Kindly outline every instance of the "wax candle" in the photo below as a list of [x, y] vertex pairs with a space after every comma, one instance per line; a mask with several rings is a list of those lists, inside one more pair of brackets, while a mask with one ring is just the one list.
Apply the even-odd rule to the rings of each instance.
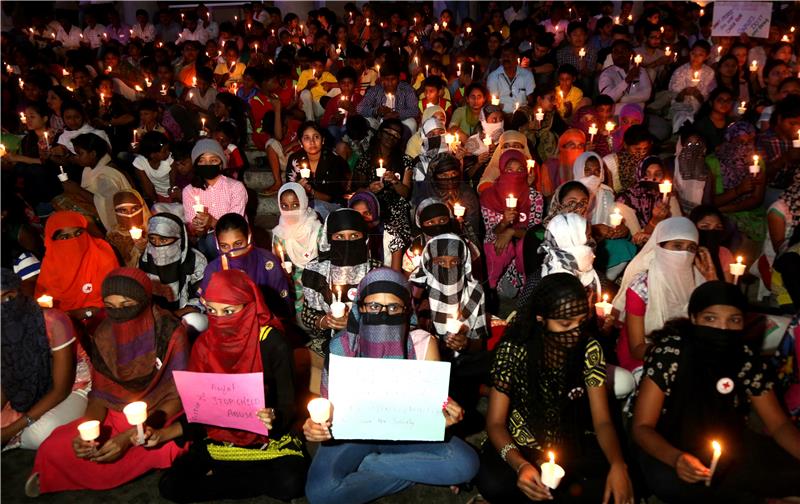
[[461, 72], [461, 63], [458, 63], [457, 66], [457, 76], [459, 76], [460, 78]]
[[515, 102], [515, 109], [513, 110], [517, 111], [519, 108], [519, 102]]
[[429, 66], [427, 63], [425, 66], [425, 75], [426, 79], [428, 76]]
[[130, 235], [133, 240], [138, 240], [142, 238], [143, 230], [135, 226], [132, 226], [129, 231]]
[[700, 82], [700, 80], [699, 71], [694, 71], [693, 74], [692, 83], [696, 85]]
[[500, 104], [500, 99], [494, 95], [492, 95], [491, 100], [491, 104], [494, 106], [499, 106]]
[[790, 40], [787, 34], [784, 34], [782, 38], [781, 37], [781, 42], [790, 42]]
[[282, 264], [283, 269], [285, 270], [287, 274], [291, 275], [293, 267], [293, 265], [291, 261], [283, 261]]
[[462, 218], [464, 216], [465, 212], [465, 207], [458, 202], [456, 202], [453, 207], [453, 211], [455, 216], [458, 218]]
[[53, 297], [46, 294], [41, 295], [38, 299], [37, 297], [37, 302], [40, 307], [45, 308], [52, 308], [53, 306]]
[[457, 334], [462, 326], [462, 322], [455, 318], [448, 318], [446, 322], [446, 329], [447, 333], [452, 334]]
[[536, 121], [540, 122], [544, 119], [544, 115], [542, 107], [538, 108], [536, 114], [535, 112], [535, 117]]
[[734, 278], [733, 282], [734, 284], [738, 283], [738, 278], [745, 273], [746, 265], [742, 263], [744, 259], [743, 256], [737, 256], [737, 262], [729, 264], [730, 273]]
[[752, 60], [752, 62], [749, 68], [750, 71], [753, 72], [757, 72], [758, 68], [758, 64], [757, 60]]
[[665, 49], [665, 56], [669, 57], [670, 56], [672, 55], [672, 52], [669, 45]]
[[386, 107], [391, 109], [394, 110], [395, 108], [396, 102], [396, 98], [394, 94], [388, 93], [386, 96]]
[[746, 105], [747, 103], [746, 101], [742, 101], [737, 109], [737, 111], [740, 116], [745, 114], [747, 109]]
[[27, 120], [26, 116], [24, 112], [20, 112], [20, 120], [23, 125], [25, 125], [27, 124]]
[[590, 143], [594, 141], [593, 140], [594, 136], [598, 133], [598, 129], [595, 123], [592, 123], [588, 129], [588, 131], [590, 135]]
[[445, 21], [442, 22], [442, 27], [445, 29], [447, 29], [448, 23]]
[[307, 179], [311, 176], [311, 171], [307, 163], [304, 162], [300, 171], [300, 175], [302, 179]]
[[506, 204], [507, 208], [512, 209], [516, 208], [517, 204], [517, 199], [513, 194], [509, 194], [509, 195], [506, 199]]
[[49, 134], [46, 130], [44, 133], [45, 147], [47, 152], [49, 152], [50, 148], [49, 143]]
[[308, 410], [312, 421], [319, 424], [325, 424], [330, 419], [331, 409], [331, 404], [329, 400], [321, 397], [310, 400], [308, 406]]
[[434, 31], [439, 31], [440, 27], [438, 23], [435, 23], [434, 26]]
[[81, 439], [84, 441], [93, 441], [100, 436], [100, 422], [97, 420], [91, 420], [82, 423], [78, 425], [79, 434]]
[[581, 47], [578, 53], [579, 57], [582, 59], [586, 56], [586, 52], [585, 48]]
[[527, 169], [529, 176], [531, 173], [535, 167], [535, 160], [531, 159], [528, 159], [526, 162]]
[[205, 207], [200, 201], [200, 196], [196, 195], [194, 197], [194, 201], [193, 210], [197, 213], [201, 213], [205, 212]]
[[723, 48], [722, 46], [718, 46], [717, 49], [718, 54], [718, 58], [720, 58], [723, 50]]
[[60, 172], [58, 175], [59, 180], [62, 182], [66, 182], [68, 179], [68, 174], [64, 172], [63, 167], [64, 166], [59, 166]]
[[383, 165], [383, 158], [379, 159], [379, 167], [375, 169], [376, 173], [376, 176], [380, 179], [382, 179], [386, 171], [386, 170]]
[[549, 458], [549, 462], [546, 462], [541, 465], [541, 482], [549, 488], [556, 489], [566, 473], [562, 467], [555, 463], [555, 456], [553, 451], [548, 452]]
[[612, 121], [608, 121], [605, 125], [605, 129], [609, 135], [612, 133], [616, 126], [614, 122]]
[[721, 455], [722, 450], [721, 446], [719, 442], [713, 439], [712, 443], [713, 454], [708, 478], [705, 483], [707, 487], [711, 485], [711, 481], [718, 464], [719, 459]]
[[151, 87], [152, 83], [152, 82], [149, 78], [145, 78], [145, 83], [147, 88]]
[[453, 145], [455, 141], [455, 136], [452, 134], [448, 133], [446, 134], [445, 135], [445, 141], [448, 146], [452, 148]]
[[760, 171], [759, 159], [759, 155], [753, 155], [753, 164], [749, 166], [749, 171], [751, 175], [756, 176], [757, 176]]
[[492, 145], [492, 141], [491, 137], [488, 134], [483, 138], [483, 142], [486, 147], [490, 147]]
[[160, 93], [162, 96], [166, 96], [167, 94], [166, 85], [162, 83]]
[[143, 425], [147, 418], [147, 404], [142, 401], [137, 401], [128, 404], [123, 408], [123, 412], [129, 424], [137, 426], [138, 440], [138, 444], [144, 444], [144, 434]]
[[620, 19], [619, 16], [615, 16], [614, 19], [614, 23], [615, 25], [619, 25], [620, 23], [619, 24]]
[[140, 93], [143, 92], [143, 88], [139, 85], [138, 84], [134, 86], [134, 90]]
[[640, 65], [643, 61], [643, 57], [639, 54], [637, 54], [634, 58], [634, 62], [636, 65]]
[[603, 294], [602, 301], [595, 303], [595, 307], [596, 311], [598, 317], [606, 317], [612, 314], [613, 305], [608, 302], [609, 296], [608, 294]]
[[196, 87], [197, 85], [197, 81], [196, 77], [192, 77], [192, 87]]
[[613, 212], [610, 215], [610, 222], [611, 226], [616, 227], [620, 225], [623, 219], [623, 217], [620, 212], [620, 208], [615, 208]]
[[469, 35], [470, 33], [471, 35], [472, 29], [469, 25], [466, 29], [466, 33]]
[[415, 268], [421, 267], [420, 266], [422, 262], [422, 258], [418, 250], [416, 250], [413, 255], [412, 258], [412, 263]]
[[668, 180], [663, 180], [665, 181], [659, 184], [659, 189], [660, 191], [663, 195], [663, 199], [665, 202], [668, 198], [669, 194], [672, 190], [672, 183]]
[[800, 148], [800, 130], [798, 130], [798, 139], [794, 139], [793, 142], [793, 147], [796, 148]]
[[331, 311], [331, 315], [335, 318], [340, 318], [344, 316], [346, 307], [345, 303], [341, 302], [341, 287], [337, 286], [339, 298], [330, 305]]

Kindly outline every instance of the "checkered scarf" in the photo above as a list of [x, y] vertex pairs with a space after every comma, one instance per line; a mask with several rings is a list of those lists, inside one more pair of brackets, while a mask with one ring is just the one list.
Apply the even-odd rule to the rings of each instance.
[[444, 135], [427, 138], [423, 138], [422, 143], [422, 152], [419, 156], [414, 168], [414, 182], [423, 182], [428, 180], [428, 166], [433, 159], [440, 153], [447, 153], [451, 150], [445, 141]]
[[[478, 282], [472, 277], [472, 262], [467, 245], [456, 235], [449, 233], [431, 238], [423, 250], [421, 267], [411, 276], [410, 281], [428, 287], [431, 318], [437, 336], [442, 337], [447, 334], [446, 325], [447, 319], [456, 317], [469, 327], [468, 338], [475, 339], [487, 337], [488, 333], [486, 320], [484, 292]], [[454, 268], [445, 269], [433, 264], [433, 257], [454, 256], [460, 258], [459, 265]]]

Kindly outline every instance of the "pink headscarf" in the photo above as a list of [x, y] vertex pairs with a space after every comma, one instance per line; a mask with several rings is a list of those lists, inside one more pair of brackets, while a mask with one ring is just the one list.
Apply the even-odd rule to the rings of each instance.
[[644, 112], [639, 104], [629, 103], [622, 107], [619, 114], [619, 126], [612, 134], [614, 152], [617, 152], [622, 149], [624, 143], [623, 140], [625, 133], [629, 127], [635, 124], [642, 124], [644, 121]]

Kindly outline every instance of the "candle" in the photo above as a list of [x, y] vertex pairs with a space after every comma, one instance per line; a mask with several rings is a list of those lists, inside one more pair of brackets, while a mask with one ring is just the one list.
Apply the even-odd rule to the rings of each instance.
[[711, 481], [713, 477], [715, 471], [722, 451], [721, 446], [719, 442], [713, 439], [712, 443], [713, 454], [711, 463], [710, 467], [709, 476], [705, 483], [707, 487], [711, 485]]
[[101, 106], [104, 106], [105, 104], [105, 95], [102, 91], [100, 94], [100, 102]]
[[746, 101], [742, 101], [737, 109], [737, 111], [740, 116], [745, 114], [746, 112]]
[[46, 151], [49, 152], [49, 135], [47, 131], [44, 132], [44, 136]]
[[660, 191], [663, 195], [663, 201], [667, 201], [669, 194], [672, 190], [672, 183], [668, 180], [663, 180], [665, 181], [659, 184], [659, 189]]
[[64, 166], [60, 166], [60, 172], [58, 175], [59, 180], [62, 182], [66, 182], [68, 179], [68, 174], [64, 172], [63, 167]]
[[629, 23], [633, 21], [633, 17], [632, 14], [629, 14], [627, 19]]
[[594, 141], [593, 140], [594, 136], [598, 133], [598, 129], [595, 123], [592, 123], [588, 129], [588, 131], [590, 135], [590, 143]]
[[722, 46], [718, 46], [717, 49], [718, 54], [718, 58], [720, 58], [723, 50]]
[[147, 418], [147, 404], [142, 401], [137, 401], [128, 404], [123, 408], [123, 412], [129, 424], [137, 426], [138, 440], [138, 444], [144, 444], [144, 435], [143, 424]]
[[751, 175], [756, 176], [757, 176], [760, 170], [759, 161], [759, 156], [757, 155], [753, 155], [753, 164], [749, 166], [749, 171]]
[[670, 57], [672, 53], [669, 45], [665, 49], [665, 56]]
[[447, 29], [448, 23], [445, 21], [442, 22], [442, 27], [445, 29]]
[[737, 257], [737, 262], [729, 264], [730, 273], [734, 278], [733, 282], [734, 284], [738, 283], [738, 278], [744, 274], [746, 266], [743, 262], [744, 259], [742, 255]]
[[519, 103], [517, 102], [515, 102], [515, 110], [516, 112], [519, 108]]
[[798, 130], [798, 139], [794, 139], [793, 142], [793, 148], [800, 148], [800, 130]]
[[494, 106], [499, 106], [500, 104], [500, 99], [494, 95], [492, 95], [491, 100], [491, 104]]
[[620, 23], [619, 24], [620, 19], [619, 16], [615, 16], [614, 19], [614, 23], [615, 25], [619, 25]]
[[166, 85], [162, 83], [160, 93], [162, 96], [166, 96], [167, 94]]
[[457, 218], [461, 218], [464, 216], [466, 208], [458, 202], [456, 202], [455, 204], [454, 202], [453, 210], [454, 214]]
[[310, 178], [311, 171], [309, 167], [308, 169], [308, 164], [304, 162], [300, 171], [301, 178], [306, 179]]
[[471, 35], [472, 29], [469, 25], [466, 29], [466, 33], [469, 35], [470, 33]]
[[100, 436], [100, 422], [97, 420], [91, 420], [82, 423], [78, 425], [79, 434], [81, 439], [84, 441], [93, 441]]
[[[62, 69], [62, 76], [68, 76], [70, 75], [68, 70], [64, 69]], [[11, 65], [7, 65], [7, 70], [8, 68], [9, 73], [13, 73], [13, 69], [9, 66]]]
[[143, 92], [143, 88], [139, 85], [138, 84], [134, 86], [135, 91], [140, 92], [140, 93]]
[[415, 268], [419, 268], [422, 262], [422, 258], [418, 250], [415, 250], [413, 255], [412, 258], [412, 263]]
[[197, 213], [204, 213], [205, 211], [205, 207], [200, 201], [200, 197], [197, 195], [194, 196], [194, 201], [193, 210]]
[[509, 194], [509, 195], [506, 199], [506, 204], [507, 208], [512, 209], [516, 208], [517, 204], [517, 198], [512, 195], [514, 194]]
[[634, 58], [634, 62], [636, 65], [640, 65], [642, 63], [643, 59], [643, 57], [639, 54], [637, 54]]
[[429, 66], [427, 63], [425, 66], [425, 76], [427, 79], [428, 75]]
[[293, 267], [293, 265], [291, 261], [284, 261], [281, 263], [283, 268], [287, 274], [291, 275]]
[[146, 87], [151, 87], [152, 83], [152, 82], [149, 78], [145, 78]]
[[395, 109], [396, 101], [396, 96], [391, 93], [387, 93], [386, 96], [386, 107], [391, 109], [393, 110]]
[[189, 92], [188, 96], [188, 100], [191, 101], [193, 97], [193, 92]]
[[379, 159], [379, 167], [375, 169], [376, 173], [376, 176], [380, 179], [382, 179], [386, 171], [386, 170], [383, 165], [383, 158]]
[[138, 240], [142, 238], [142, 236], [143, 230], [135, 226], [131, 227], [129, 231], [130, 235], [133, 240]]
[[692, 83], [696, 85], [700, 82], [700, 80], [699, 71], [694, 71], [693, 74]]
[[579, 57], [582, 59], [586, 56], [586, 52], [585, 48], [581, 47], [578, 53]]
[[53, 297], [45, 294], [41, 296], [36, 300], [39, 306], [43, 308], [52, 308], [53, 306]]
[[434, 31], [438, 31], [440, 28], [438, 23], [435, 23], [434, 26]]
[[535, 112], [535, 117], [536, 121], [540, 122], [544, 119], [544, 115], [542, 107], [538, 108], [536, 114]]
[[206, 119], [207, 118], [201, 118], [201, 131], [199, 132], [199, 136], [206, 136], [207, 134], [205, 127]]
[[346, 306], [341, 300], [341, 287], [337, 285], [338, 296], [337, 300], [330, 304], [331, 314], [333, 317], [338, 319], [343, 317], [345, 313]]
[[6, 153], [6, 149], [4, 145], [0, 143], [0, 157], [6, 156], [5, 155]]
[[329, 400], [321, 397], [310, 400], [308, 406], [308, 410], [312, 421], [319, 424], [325, 424], [330, 419], [331, 409], [331, 404]]
[[608, 294], [603, 294], [602, 301], [595, 303], [595, 307], [596, 311], [598, 317], [606, 317], [611, 315], [613, 306], [612, 304], [608, 302], [609, 296]]
[[446, 134], [445, 135], [445, 141], [448, 146], [452, 148], [452, 145], [455, 141], [455, 136], [452, 134], [448, 133]]
[[483, 143], [484, 143], [486, 147], [490, 147], [492, 145], [492, 141], [491, 137], [487, 134], [483, 139]]
[[27, 120], [26, 116], [24, 112], [20, 112], [20, 120], [23, 125], [27, 124]]
[[559, 89], [559, 98], [562, 103], [563, 103], [564, 98], [564, 94], [563, 90]]
[[781, 37], [781, 42], [790, 42], [788, 35], [784, 34], [782, 38]]
[[612, 121], [608, 121], [605, 125], [605, 129], [609, 135], [612, 133], [615, 128], [616, 124]]
[[564, 468], [555, 463], [555, 454], [551, 451], [548, 453], [549, 457], [549, 462], [546, 462], [541, 465], [541, 480], [544, 485], [552, 489], [556, 489], [565, 474]]
[[196, 87], [197, 85], [197, 81], [196, 77], [192, 77], [192, 87]]
[[620, 208], [615, 208], [611, 215], [610, 216], [610, 223], [612, 227], [616, 227], [620, 225], [623, 219], [623, 217], [620, 212]]
[[526, 162], [528, 174], [530, 175], [533, 170], [535, 167], [535, 160], [532, 159], [528, 159]]
[[461, 63], [457, 63], [457, 76], [459, 76], [460, 78], [461, 72]]
[[452, 334], [457, 334], [462, 326], [462, 322], [455, 318], [448, 318], [446, 322], [446, 329], [447, 333]]
[[257, 53], [258, 53], [258, 45], [256, 42], [254, 45], [254, 52]]

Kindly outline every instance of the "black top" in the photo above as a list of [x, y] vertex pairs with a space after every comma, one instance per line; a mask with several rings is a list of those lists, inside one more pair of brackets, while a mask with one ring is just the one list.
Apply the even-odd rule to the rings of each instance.
[[[332, 197], [332, 202], [342, 204], [344, 201], [343, 196], [346, 191], [349, 169], [346, 161], [332, 151], [323, 148], [316, 172], [311, 174], [309, 181], [314, 190]], [[304, 150], [300, 150], [289, 157], [286, 168], [286, 182], [299, 182], [302, 163], [307, 161], [308, 157]]]

